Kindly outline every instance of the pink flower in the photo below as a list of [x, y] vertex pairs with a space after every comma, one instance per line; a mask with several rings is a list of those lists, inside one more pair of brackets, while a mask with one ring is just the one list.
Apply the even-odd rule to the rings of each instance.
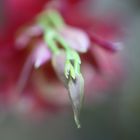
[[[88, 101], [98, 99], [98, 96], [104, 96], [100, 92], [107, 90], [112, 86], [115, 86], [121, 78], [123, 73], [120, 61], [119, 54], [112, 53], [122, 48], [122, 44], [120, 39], [118, 38], [123, 36], [123, 32], [119, 23], [112, 19], [105, 21], [104, 18], [100, 17], [90, 16], [85, 13], [84, 14], [79, 11], [80, 6], [77, 4], [81, 2], [77, 0], [62, 0], [52, 4], [48, 3], [42, 15], [37, 15], [48, 0], [43, 0], [37, 1], [29, 0], [26, 2], [22, 0], [7, 0], [4, 5], [6, 6], [5, 11], [3, 11], [3, 15], [7, 18], [4, 22], [2, 29], [1, 27], [0, 46], [1, 49], [0, 54], [0, 90], [2, 103], [6, 105], [7, 108], [13, 109], [22, 114], [26, 114], [32, 116], [32, 113], [41, 116], [45, 111], [50, 110], [50, 111], [55, 110], [69, 103], [66, 89], [68, 89], [74, 112], [78, 117], [82, 99], [81, 97], [82, 91], [80, 91], [83, 87], [82, 74], [83, 74], [85, 86], [85, 97]], [[57, 78], [57, 77], [63, 82], [61, 84]], [[81, 53], [81, 61], [78, 53]], [[53, 65], [49, 64], [52, 59]], [[75, 122], [79, 123], [76, 117]], [[81, 63], [81, 73], [79, 69]], [[57, 22], [54, 21], [58, 18]], [[48, 10], [54, 10], [55, 12]], [[45, 15], [49, 13], [51, 15]], [[56, 15], [56, 18], [52, 17]], [[66, 88], [63, 87], [63, 83]]]

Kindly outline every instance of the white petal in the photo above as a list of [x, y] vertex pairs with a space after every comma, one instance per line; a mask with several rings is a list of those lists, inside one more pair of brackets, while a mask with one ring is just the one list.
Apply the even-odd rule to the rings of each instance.
[[44, 43], [40, 42], [36, 44], [36, 49], [34, 51], [34, 64], [35, 68], [38, 68], [45, 63], [51, 58], [51, 53], [47, 47], [48, 46]]
[[84, 81], [82, 75], [77, 75], [76, 78], [76, 80], [70, 79], [68, 85], [69, 97], [70, 95], [71, 102], [73, 109], [74, 114], [74, 118], [78, 128], [80, 128], [80, 123], [79, 118], [81, 107], [83, 103], [84, 89]]
[[43, 31], [42, 31], [41, 27], [37, 25], [33, 25], [33, 26], [23, 29], [23, 32], [22, 30], [20, 35], [18, 35], [18, 37], [16, 39], [16, 43], [15, 41], [17, 49], [21, 49], [26, 48], [28, 44], [32, 38], [32, 37], [36, 37], [42, 34]]
[[89, 47], [90, 43], [88, 36], [85, 32], [77, 28], [67, 27], [69, 26], [65, 27], [64, 27], [60, 29], [60, 33], [70, 46], [72, 48], [78, 51], [83, 53], [87, 51]]

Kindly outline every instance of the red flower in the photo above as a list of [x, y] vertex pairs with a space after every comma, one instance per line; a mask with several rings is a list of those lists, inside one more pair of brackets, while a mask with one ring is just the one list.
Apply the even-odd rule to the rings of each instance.
[[[77, 75], [75, 68], [71, 61], [68, 61], [64, 66], [65, 60], [67, 61], [67, 53], [71, 57], [77, 58], [73, 61], [79, 66], [81, 64], [77, 52], [86, 54], [81, 54], [82, 66], [81, 70], [84, 76], [85, 82], [85, 90], [86, 98], [89, 100], [97, 97], [99, 92], [109, 89], [111, 86], [115, 86], [122, 76], [122, 67], [119, 58], [119, 54], [112, 53], [115, 52], [121, 48], [121, 43], [119, 39], [123, 34], [121, 28], [121, 26], [116, 18], [113, 19], [109, 17], [99, 17], [95, 15], [89, 15], [80, 11], [80, 0], [60, 0], [53, 4], [47, 3], [46, 10], [48, 14], [50, 9], [54, 9], [60, 13], [64, 19], [64, 23], [67, 24], [58, 26], [61, 21], [54, 22], [53, 27], [49, 28], [45, 20], [41, 21], [40, 15], [37, 15], [49, 0], [27, 0], [29, 1], [21, 0], [6, 0], [3, 4], [5, 8], [2, 11], [3, 18], [2, 19], [0, 39], [0, 49], [1, 47], [0, 56], [0, 91], [1, 95], [0, 98], [2, 103], [15, 109], [20, 112], [30, 114], [36, 111], [42, 113], [46, 110], [51, 110], [58, 109], [58, 107], [68, 103], [68, 97], [65, 89], [56, 77], [58, 76], [71, 94], [71, 90], [76, 93], [78, 92], [75, 87], [79, 88], [79, 85], [82, 80]], [[69, 49], [75, 51], [67, 51], [67, 47], [65, 54], [62, 56], [53, 57], [59, 49], [53, 50], [55, 48], [50, 48], [52, 42], [49, 33], [52, 33], [61, 46], [65, 45], [62, 40], [63, 40], [71, 47]], [[69, 76], [74, 79], [77, 78], [77, 85], [73, 85], [72, 81], [68, 81]], [[70, 94], [72, 101], [76, 98], [74, 95]], [[53, 68], [50, 63], [50, 59], [53, 59]], [[35, 20], [37, 16], [39, 17], [39, 21]], [[54, 25], [56, 27], [54, 31]], [[87, 1], [82, 1], [86, 3]], [[74, 68], [75, 74], [73, 71]], [[75, 104], [73, 104], [74, 108]]]

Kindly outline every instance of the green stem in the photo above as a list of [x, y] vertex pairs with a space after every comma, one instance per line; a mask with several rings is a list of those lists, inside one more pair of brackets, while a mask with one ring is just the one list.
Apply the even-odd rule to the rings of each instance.
[[76, 51], [69, 47], [68, 43], [64, 40], [64, 39], [57, 31], [60, 27], [65, 26], [65, 24], [62, 17], [61, 16], [57, 11], [53, 10], [49, 10], [46, 14], [46, 12], [44, 12], [38, 17], [37, 21], [40, 26], [44, 29], [44, 39], [48, 46], [52, 52], [54, 54], [58, 53], [60, 50], [58, 46], [58, 44], [62, 46], [66, 52], [66, 56], [65, 71], [65, 76], [68, 77], [69, 73], [71, 77], [75, 79], [76, 75], [79, 74], [80, 74], [80, 66], [81, 62], [79, 54]]
[[58, 14], [60, 13], [55, 10], [49, 10], [48, 13], [48, 17], [51, 23], [57, 28], [59, 28], [65, 25], [64, 21], [62, 17], [60, 14]]

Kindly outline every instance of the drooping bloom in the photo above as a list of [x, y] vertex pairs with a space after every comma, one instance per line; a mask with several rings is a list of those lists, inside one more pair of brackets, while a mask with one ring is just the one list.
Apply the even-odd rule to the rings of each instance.
[[[68, 96], [67, 91], [68, 91], [74, 112], [75, 121], [80, 128], [78, 119], [84, 92], [87, 98], [95, 97], [95, 93], [97, 93], [101, 90], [107, 89], [120, 76], [122, 72], [120, 66], [117, 55], [111, 53], [115, 52], [121, 48], [121, 44], [118, 38], [123, 34], [118, 23], [112, 20], [109, 22], [102, 20], [98, 17], [89, 16], [80, 12], [78, 4], [80, 1], [72, 0], [64, 1], [66, 0], [55, 1], [51, 3], [46, 3], [45, 9], [40, 11], [46, 0], [36, 1], [28, 0], [27, 4], [21, 0], [17, 1], [18, 0], [7, 0], [8, 7], [12, 11], [5, 14], [3, 10], [4, 16], [8, 17], [5, 22], [2, 34], [0, 47], [1, 49], [0, 55], [1, 61], [0, 67], [1, 91], [1, 99], [5, 105], [12, 106], [12, 108], [16, 108], [16, 111], [24, 112], [31, 115], [38, 111], [43, 113], [46, 110], [51, 110], [56, 109], [60, 106], [68, 103]], [[42, 113], [35, 113], [40, 114]]]

